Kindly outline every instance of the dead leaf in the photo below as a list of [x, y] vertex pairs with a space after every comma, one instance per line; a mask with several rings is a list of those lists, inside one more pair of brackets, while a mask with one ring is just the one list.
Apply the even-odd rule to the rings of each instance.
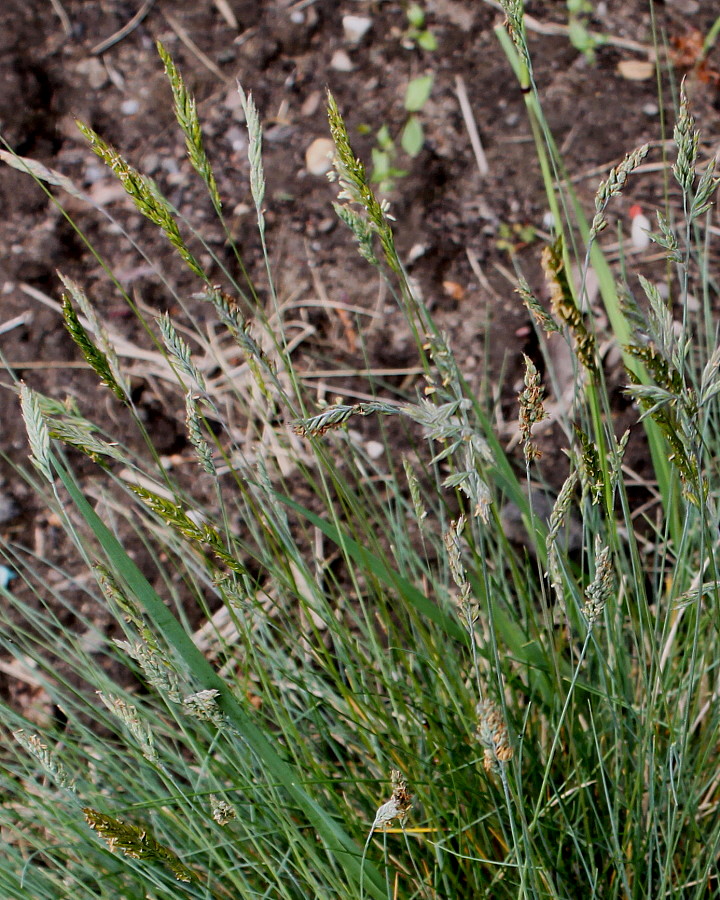
[[464, 298], [465, 294], [465, 288], [460, 284], [453, 281], [447, 280], [442, 282], [442, 285], [445, 295], [458, 302]]
[[637, 60], [624, 60], [618, 63], [617, 69], [618, 73], [627, 80], [634, 81], [642, 81], [651, 79], [655, 73], [655, 64], [649, 61]]

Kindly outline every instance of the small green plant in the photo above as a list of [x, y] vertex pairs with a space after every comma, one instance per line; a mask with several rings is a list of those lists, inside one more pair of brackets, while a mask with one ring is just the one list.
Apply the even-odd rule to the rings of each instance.
[[425, 12], [421, 6], [413, 2], [406, 10], [408, 25], [402, 37], [403, 46], [409, 49], [417, 47], [427, 51], [433, 51], [437, 49], [437, 39], [434, 34], [426, 25], [426, 17]]
[[571, 43], [578, 50], [590, 61], [594, 61], [596, 48], [605, 45], [605, 41], [601, 36], [591, 33], [588, 27], [589, 19], [594, 10], [593, 5], [589, 0], [567, 0], [568, 18], [568, 35]]
[[495, 247], [506, 252], [512, 256], [525, 247], [532, 243], [536, 237], [536, 228], [531, 224], [511, 223], [501, 222], [498, 227], [497, 236], [495, 240]]
[[[401, 150], [413, 159], [420, 153], [424, 145], [424, 131], [419, 114], [429, 98], [434, 80], [434, 75], [424, 75], [411, 80], [406, 90], [404, 106], [408, 114], [399, 138]], [[392, 190], [397, 179], [408, 175], [408, 171], [397, 167], [396, 162], [399, 151], [388, 127], [384, 124], [378, 131], [376, 137], [376, 145], [372, 150], [372, 182], [376, 184], [380, 193], [386, 193]]]

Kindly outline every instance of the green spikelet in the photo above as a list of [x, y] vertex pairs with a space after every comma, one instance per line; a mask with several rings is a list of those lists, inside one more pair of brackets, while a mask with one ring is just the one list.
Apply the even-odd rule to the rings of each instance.
[[146, 828], [125, 823], [121, 820], [88, 807], [84, 807], [83, 812], [87, 823], [106, 843], [110, 852], [120, 852], [132, 858], [149, 862], [157, 862], [169, 869], [178, 881], [187, 882], [198, 881], [199, 879], [195, 872], [183, 864], [179, 857], [171, 850], [158, 842]]
[[532, 292], [526, 280], [521, 276], [518, 281], [518, 287], [516, 291], [520, 296], [526, 309], [532, 314], [536, 321], [548, 336], [552, 333], [559, 333], [561, 330], [553, 318], [549, 315], [535, 295]]
[[139, 496], [146, 505], [169, 525], [187, 538], [209, 548], [213, 555], [238, 574], [246, 574], [247, 570], [228, 550], [218, 532], [215, 528], [203, 521], [198, 522], [173, 502], [139, 485], [130, 484], [130, 489]]
[[620, 195], [629, 175], [640, 163], [648, 153], [648, 145], [646, 144], [627, 155], [619, 165], [611, 169], [607, 179], [600, 184], [595, 199], [595, 207], [596, 211], [590, 231], [590, 240], [594, 239], [607, 224], [604, 214], [608, 204], [612, 198]]
[[127, 398], [122, 386], [117, 382], [107, 357], [91, 340], [87, 332], [79, 320], [69, 295], [64, 293], [62, 308], [63, 318], [66, 329], [88, 363], [98, 375], [103, 383], [107, 385], [121, 401], [127, 402]]
[[168, 202], [160, 193], [156, 185], [149, 179], [141, 174], [126, 162], [120, 154], [106, 143], [89, 127], [78, 121], [77, 126], [88, 141], [93, 152], [108, 165], [119, 180], [139, 211], [162, 230], [166, 237], [193, 273], [205, 281], [206, 279], [204, 271], [187, 246], [181, 235]]
[[[404, 274], [395, 246], [393, 233], [388, 220], [387, 206], [379, 201], [371, 187], [364, 164], [355, 156], [350, 145], [347, 130], [333, 95], [329, 91], [327, 104], [330, 132], [336, 148], [334, 163], [336, 177], [341, 190], [338, 196], [338, 200], [355, 204], [363, 209], [367, 216], [369, 229], [375, 232], [380, 242], [386, 262], [397, 276], [404, 282]], [[362, 254], [368, 258], [375, 256], [369, 246], [369, 231], [360, 227], [355, 217], [350, 215], [342, 217], [350, 226], [360, 242]]]
[[189, 93], [181, 76], [172, 59], [162, 44], [158, 40], [156, 47], [163, 62], [173, 95], [175, 116], [185, 137], [188, 156], [193, 167], [206, 184], [213, 204], [217, 212], [221, 211], [222, 205], [214, 175], [204, 148], [201, 126], [198, 118], [195, 100]]

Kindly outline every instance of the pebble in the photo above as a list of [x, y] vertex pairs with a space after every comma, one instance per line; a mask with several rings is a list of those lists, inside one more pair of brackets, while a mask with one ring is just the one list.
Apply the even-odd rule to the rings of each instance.
[[347, 15], [342, 18], [342, 23], [345, 39], [351, 44], [359, 44], [368, 32], [372, 26], [372, 19], [367, 17], [352, 15]]
[[134, 99], [129, 99], [122, 102], [120, 106], [121, 113], [125, 116], [131, 116], [137, 114], [140, 108], [140, 105], [138, 101]]
[[87, 77], [89, 86], [93, 90], [98, 90], [103, 87], [108, 83], [109, 79], [108, 73], [104, 65], [97, 58], [93, 57], [79, 62], [77, 66], [77, 71]]
[[18, 505], [10, 495], [6, 494], [0, 494], [0, 524], [4, 524], [10, 521], [20, 514], [20, 509]]
[[307, 149], [305, 155], [306, 170], [313, 175], [320, 176], [326, 174], [332, 167], [332, 158], [334, 154], [334, 146], [333, 141], [328, 138], [316, 138]]
[[229, 127], [225, 135], [226, 140], [229, 142], [234, 152], [240, 153], [245, 151], [248, 142], [247, 131], [239, 126], [234, 125]]
[[331, 59], [330, 66], [333, 69], [340, 72], [348, 72], [353, 71], [354, 67], [349, 55], [342, 49], [336, 50]]
[[10, 583], [13, 579], [17, 577], [17, 573], [7, 567], [3, 565], [0, 565], [0, 588], [7, 588]]
[[385, 448], [383, 444], [377, 441], [371, 440], [365, 444], [365, 449], [370, 459], [375, 460], [379, 459], [385, 453]]

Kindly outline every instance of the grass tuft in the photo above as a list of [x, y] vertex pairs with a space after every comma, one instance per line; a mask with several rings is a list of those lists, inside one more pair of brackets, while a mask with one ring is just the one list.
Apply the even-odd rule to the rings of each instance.
[[[663, 212], [653, 239], [664, 257], [663, 273], [617, 284], [603, 255], [605, 214], [649, 149], [635, 150], [602, 181], [588, 225], [545, 122], [525, 37], [522, 4], [507, 1], [508, 53], [524, 86], [558, 234], [542, 255], [552, 301], [548, 310], [522, 278], [517, 293], [535, 319], [549, 382], [555, 375], [548, 341], [566, 342], [576, 373], [573, 397], [550, 410], [539, 364], [528, 359], [518, 403], [517, 455], [503, 446], [493, 428], [493, 405], [471, 392], [451, 344], [404, 274], [387, 205], [377, 199], [331, 94], [327, 105], [340, 193], [335, 207], [366, 260], [385, 278], [414, 338], [421, 379], [414, 394], [396, 395], [367, 372], [367, 400], [318, 407], [299, 370], [266, 244], [261, 122], [250, 95], [241, 94], [250, 137], [250, 186], [260, 234], [270, 312], [263, 308], [238, 254], [224, 286], [209, 285], [160, 190], [86, 127], [82, 133], [198, 279], [198, 294], [217, 312], [217, 341], [180, 313], [148, 323], [166, 390], [184, 411], [191, 475], [171, 469], [152, 444], [133, 406], [122, 355], [82, 288], [65, 278], [64, 321], [116, 406], [135, 423], [145, 451], [133, 451], [103, 432], [75, 403], [64, 404], [17, 384], [32, 465], [20, 473], [63, 534], [65, 559], [6, 541], [1, 550], [19, 577], [2, 591], [0, 640], [4, 670], [38, 696], [37, 707], [2, 704], [5, 727], [15, 738], [2, 748], [0, 820], [4, 841], [0, 896], [10, 898], [328, 898], [643, 898], [720, 896], [720, 780], [717, 776], [720, 585], [716, 564], [720, 484], [720, 361], [707, 260], [710, 238], [697, 238], [718, 182], [711, 167], [697, 173], [698, 136], [683, 92], [675, 135], [683, 220]], [[220, 217], [222, 205], [203, 145], [195, 104], [171, 58], [159, 47], [192, 163]], [[625, 362], [636, 422], [619, 437], [605, 347], [614, 343]], [[550, 413], [567, 439], [558, 496], [546, 488], [539, 430]], [[584, 285], [594, 267], [610, 324], [604, 333], [587, 308]], [[371, 458], [354, 430], [371, 416], [386, 451]], [[642, 495], [625, 459], [631, 443], [648, 451]], [[687, 302], [691, 284], [705, 306], [696, 314]]]

